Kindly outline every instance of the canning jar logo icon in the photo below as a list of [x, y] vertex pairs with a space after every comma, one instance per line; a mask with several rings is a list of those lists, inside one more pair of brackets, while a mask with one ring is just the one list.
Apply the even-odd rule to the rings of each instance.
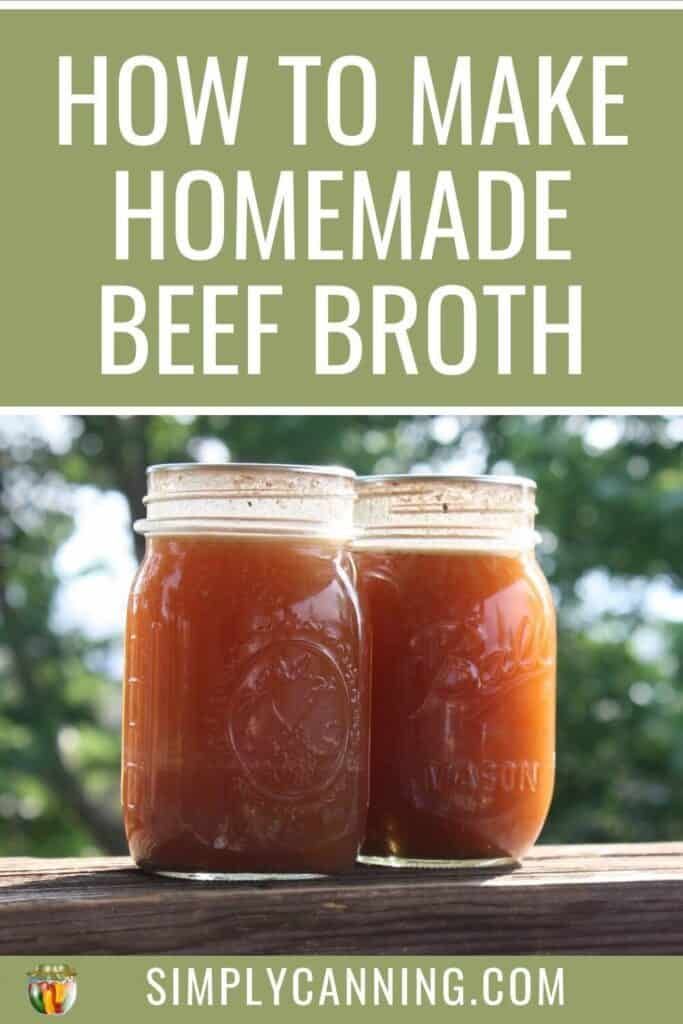
[[69, 964], [38, 964], [28, 974], [28, 992], [29, 1000], [36, 1011], [44, 1015], [63, 1015], [71, 1009], [76, 1001], [77, 995], [76, 971]]

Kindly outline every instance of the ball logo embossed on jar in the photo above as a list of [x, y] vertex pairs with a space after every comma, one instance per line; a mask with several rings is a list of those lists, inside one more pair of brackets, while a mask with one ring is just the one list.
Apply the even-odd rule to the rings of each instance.
[[228, 731], [233, 748], [250, 782], [263, 794], [283, 800], [302, 800], [317, 795], [335, 780], [343, 764], [351, 727], [351, 705], [344, 677], [331, 653], [316, 641], [299, 638], [290, 638], [270, 643], [249, 660], [231, 706]]
[[536, 789], [539, 766], [538, 761], [500, 762], [490, 754], [489, 738], [502, 728], [507, 705], [499, 703], [503, 691], [510, 700], [515, 690], [545, 681], [551, 660], [550, 635], [542, 623], [532, 623], [526, 614], [516, 623], [506, 622], [494, 602], [481, 602], [472, 607], [458, 623], [444, 622], [430, 624], [412, 635], [408, 646], [410, 653], [399, 672], [403, 722], [402, 743], [422, 759], [423, 771], [409, 782], [413, 797], [423, 806], [447, 803], [466, 811], [483, 811], [492, 801], [496, 790]]

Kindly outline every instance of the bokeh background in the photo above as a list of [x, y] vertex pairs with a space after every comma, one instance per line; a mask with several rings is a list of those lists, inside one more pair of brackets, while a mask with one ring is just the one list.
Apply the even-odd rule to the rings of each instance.
[[517, 472], [534, 477], [539, 484], [541, 559], [556, 596], [560, 626], [557, 796], [542, 841], [640, 841], [683, 838], [683, 417], [552, 416], [468, 417], [305, 417], [164, 417], [64, 416], [0, 416], [0, 855], [74, 855], [124, 850], [118, 805], [119, 737], [123, 622], [127, 592], [143, 547], [131, 530], [132, 520], [141, 516], [147, 464], [169, 461], [260, 461], [347, 464], [359, 472]]

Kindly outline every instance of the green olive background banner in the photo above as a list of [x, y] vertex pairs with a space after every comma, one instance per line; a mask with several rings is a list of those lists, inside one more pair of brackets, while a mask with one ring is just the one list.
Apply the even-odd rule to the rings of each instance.
[[[417, 1011], [436, 1023], [460, 1018], [458, 1011], [469, 1019], [499, 1020], [500, 1024], [530, 1016], [533, 1020], [580, 1022], [610, 1019], [639, 1022], [654, 1010], [662, 1024], [677, 1019], [676, 993], [681, 961], [675, 957], [521, 958], [337, 957], [181, 958], [136, 956], [69, 958], [69, 963], [77, 972], [78, 996], [68, 1020], [106, 1023], [157, 1020], [193, 1021], [231, 1020], [269, 1022], [370, 1019], [381, 1022], [413, 1020]], [[5, 1019], [18, 1023], [38, 1020], [28, 998], [26, 974], [35, 964], [20, 957], [1, 957], [0, 982]], [[400, 978], [412, 979], [419, 969], [427, 979], [432, 971], [439, 1000], [431, 1006], [424, 997], [419, 1010], [413, 993], [401, 1006]], [[366, 1005], [334, 1006], [333, 991], [344, 1003], [347, 974], [367, 971]], [[383, 994], [373, 1006], [373, 970], [385, 980], [385, 992], [393, 991], [393, 1006]], [[269, 971], [280, 994], [277, 1006], [267, 979]], [[221, 977], [224, 981], [224, 1000], [221, 1004]], [[445, 990], [450, 1005], [441, 998]]]
[[[205, 406], [678, 406], [683, 376], [680, 311], [683, 222], [681, 118], [683, 11], [13, 11], [0, 9], [0, 117], [2, 144], [0, 204], [0, 406]], [[78, 102], [86, 92], [97, 96], [97, 105]]]

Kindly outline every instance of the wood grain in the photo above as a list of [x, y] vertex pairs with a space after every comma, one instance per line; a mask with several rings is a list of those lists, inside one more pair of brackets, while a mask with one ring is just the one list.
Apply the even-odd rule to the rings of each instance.
[[0, 954], [60, 955], [117, 953], [182, 954], [334, 954], [683, 953], [683, 843], [645, 845], [537, 847], [521, 868], [499, 872], [423, 871], [359, 867], [352, 875], [303, 881], [204, 884], [149, 877], [136, 870], [127, 858], [58, 860], [0, 859]]

